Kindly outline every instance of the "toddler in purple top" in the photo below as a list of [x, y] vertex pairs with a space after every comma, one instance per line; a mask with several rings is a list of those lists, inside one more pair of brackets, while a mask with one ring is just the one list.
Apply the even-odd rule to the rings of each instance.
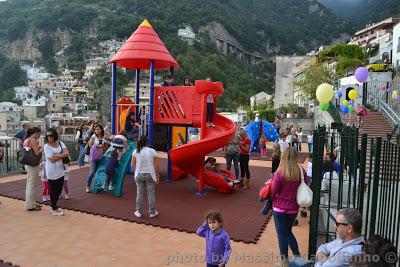
[[206, 257], [207, 267], [223, 267], [228, 262], [231, 251], [230, 241], [229, 236], [226, 231], [222, 228], [223, 224], [223, 218], [221, 213], [216, 211], [210, 211], [205, 217], [205, 221], [202, 226], [199, 227], [196, 233], [200, 236], [205, 237], [206, 241]]

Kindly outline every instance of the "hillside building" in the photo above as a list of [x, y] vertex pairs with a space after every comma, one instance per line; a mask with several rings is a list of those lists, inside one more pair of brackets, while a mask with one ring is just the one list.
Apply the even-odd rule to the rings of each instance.
[[308, 68], [314, 64], [316, 64], [318, 60], [318, 56], [276, 56], [276, 61], [275, 94], [274, 104], [275, 110], [282, 106], [285, 106], [290, 103], [296, 104], [300, 106], [309, 109], [313, 109], [314, 105], [313, 101], [309, 101], [307, 96], [304, 95], [300, 89], [295, 86], [295, 82], [300, 80], [304, 78], [304, 71]]

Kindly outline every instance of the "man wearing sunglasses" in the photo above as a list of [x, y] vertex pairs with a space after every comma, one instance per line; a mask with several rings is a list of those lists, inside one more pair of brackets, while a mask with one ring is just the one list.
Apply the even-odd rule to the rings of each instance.
[[315, 258], [316, 262], [311, 261], [300, 258], [297, 257], [290, 261], [289, 266], [294, 267], [304, 267], [308, 266], [325, 267], [342, 267], [349, 266], [349, 263], [352, 256], [363, 254], [364, 239], [361, 237], [362, 221], [362, 217], [358, 210], [349, 208], [338, 210], [335, 222], [336, 226], [336, 232], [337, 238], [330, 243], [322, 244], [318, 249]]
[[362, 249], [365, 241], [361, 235], [362, 225], [362, 216], [358, 210], [349, 208], [338, 210], [335, 223], [337, 238], [331, 242], [326, 244], [322, 244], [318, 249], [316, 255], [316, 262], [315, 266], [322, 267], [334, 267], [349, 266], [350, 258], [355, 255], [363, 254]]

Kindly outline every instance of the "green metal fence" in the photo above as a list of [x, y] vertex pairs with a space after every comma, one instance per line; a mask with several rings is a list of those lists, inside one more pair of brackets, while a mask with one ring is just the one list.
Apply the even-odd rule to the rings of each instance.
[[[4, 152], [4, 157], [0, 165], [0, 176], [2, 176], [19, 172], [23, 171], [23, 167], [17, 160], [17, 153], [20, 148], [20, 142], [17, 140], [4, 140], [2, 141]], [[78, 160], [79, 152], [75, 144], [75, 136], [69, 135], [64, 135], [60, 137], [61, 141], [65, 143], [70, 153], [71, 160], [74, 161]], [[40, 144], [43, 145], [44, 143], [44, 137], [41, 137]]]
[[392, 241], [395, 246], [399, 248], [400, 223], [400, 197], [398, 193], [400, 180], [400, 145], [394, 140], [389, 141], [381, 137], [370, 138], [365, 134], [360, 135], [357, 129], [347, 126], [342, 129], [328, 132], [326, 128], [321, 127], [314, 131], [313, 161], [312, 180], [311, 187], [314, 193], [310, 217], [309, 246], [309, 257], [315, 255], [316, 250], [319, 245], [330, 241], [336, 237], [335, 217], [338, 210], [347, 207], [358, 209], [363, 216], [363, 229], [362, 234], [367, 238], [373, 234], [378, 234]]

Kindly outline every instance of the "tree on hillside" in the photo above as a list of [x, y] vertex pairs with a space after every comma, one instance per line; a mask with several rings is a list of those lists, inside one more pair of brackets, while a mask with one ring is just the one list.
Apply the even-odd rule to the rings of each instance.
[[319, 85], [325, 83], [334, 84], [338, 77], [333, 71], [329, 69], [325, 66], [320, 63], [311, 66], [303, 72], [303, 79], [295, 81], [294, 85], [300, 89], [305, 97], [307, 97], [310, 99], [316, 99], [316, 90]]

